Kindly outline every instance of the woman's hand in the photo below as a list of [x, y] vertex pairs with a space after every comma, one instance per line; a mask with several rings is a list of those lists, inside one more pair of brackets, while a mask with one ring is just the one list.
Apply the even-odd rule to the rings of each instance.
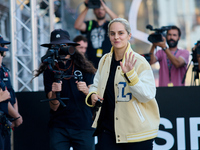
[[82, 92], [86, 95], [89, 93], [89, 89], [86, 84], [86, 82], [80, 81], [78, 82], [77, 80], [76, 82], [78, 90]]
[[125, 61], [124, 66], [122, 62], [120, 62], [120, 65], [122, 69], [123, 73], [126, 73], [132, 70], [135, 65], [135, 64], [137, 60], [134, 60], [135, 55], [131, 54], [133, 53], [131, 51], [128, 58], [127, 53], [125, 55]]
[[103, 99], [103, 97], [102, 99], [99, 95], [95, 94], [92, 94], [91, 97], [91, 101], [93, 106], [95, 106], [95, 105], [98, 100], [99, 98], [101, 102]]
[[52, 87], [52, 92], [60, 92], [62, 90], [61, 85], [62, 87], [62, 82], [58, 83], [57, 82], [53, 82]]

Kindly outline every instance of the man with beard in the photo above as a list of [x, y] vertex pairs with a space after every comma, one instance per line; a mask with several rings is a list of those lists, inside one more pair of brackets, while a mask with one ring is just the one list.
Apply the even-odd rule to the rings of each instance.
[[90, 0], [85, 0], [85, 8], [80, 14], [75, 22], [74, 27], [78, 30], [80, 30], [82, 34], [86, 34], [86, 38], [88, 39], [88, 47], [86, 53], [86, 55], [90, 61], [94, 64], [95, 68], [97, 69], [100, 58], [106, 53], [110, 52], [111, 45], [110, 41], [108, 37], [108, 25], [109, 21], [107, 20], [106, 19], [106, 12], [110, 17], [112, 19], [117, 18], [117, 15], [113, 12], [106, 6], [104, 1], [100, 0], [101, 4], [100, 8], [96, 8], [93, 10], [95, 17], [96, 15], [96, 20], [84, 21], [86, 16], [89, 9], [88, 6], [88, 1]]
[[[159, 76], [159, 86], [170, 86], [168, 87], [175, 86], [184, 86], [184, 82], [183, 84], [182, 81], [186, 71], [189, 57], [189, 53], [187, 50], [179, 49], [177, 46], [179, 39], [180, 41], [181, 32], [179, 28], [175, 26], [171, 26], [171, 30], [170, 28], [167, 32], [166, 39], [164, 36], [162, 42], [154, 43], [153, 44], [150, 51], [151, 55], [150, 54], [151, 57], [150, 64], [154, 64], [157, 60], [158, 61], [160, 65]], [[163, 49], [156, 51], [154, 54], [154, 51], [157, 46], [161, 47]], [[168, 47], [166, 46], [166, 42], [167, 40]]]

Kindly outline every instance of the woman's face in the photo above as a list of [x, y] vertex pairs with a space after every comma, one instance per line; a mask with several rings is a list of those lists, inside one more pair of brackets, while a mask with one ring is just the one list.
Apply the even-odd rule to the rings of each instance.
[[109, 36], [111, 43], [115, 50], [116, 49], [122, 49], [124, 50], [127, 46], [129, 39], [130, 41], [131, 35], [132, 34], [127, 34], [129, 33], [125, 30], [125, 26], [121, 23], [119, 22], [115, 22], [111, 24], [110, 27], [109, 32]]

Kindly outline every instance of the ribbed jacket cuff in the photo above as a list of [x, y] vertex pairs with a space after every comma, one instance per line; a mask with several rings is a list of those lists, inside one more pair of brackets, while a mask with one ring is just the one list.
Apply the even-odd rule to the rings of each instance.
[[139, 80], [139, 79], [136, 72], [135, 71], [134, 67], [132, 70], [126, 73], [122, 73], [124, 77], [128, 83], [129, 86], [132, 86], [136, 84]]

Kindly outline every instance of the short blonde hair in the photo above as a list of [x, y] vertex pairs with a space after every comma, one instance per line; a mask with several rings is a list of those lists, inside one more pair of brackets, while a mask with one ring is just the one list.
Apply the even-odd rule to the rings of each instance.
[[125, 29], [129, 35], [131, 32], [131, 30], [129, 22], [125, 19], [123, 18], [116, 18], [112, 20], [111, 20], [108, 25], [108, 34], [109, 36], [110, 28], [111, 24], [115, 22], [119, 22], [123, 24], [125, 28]]

